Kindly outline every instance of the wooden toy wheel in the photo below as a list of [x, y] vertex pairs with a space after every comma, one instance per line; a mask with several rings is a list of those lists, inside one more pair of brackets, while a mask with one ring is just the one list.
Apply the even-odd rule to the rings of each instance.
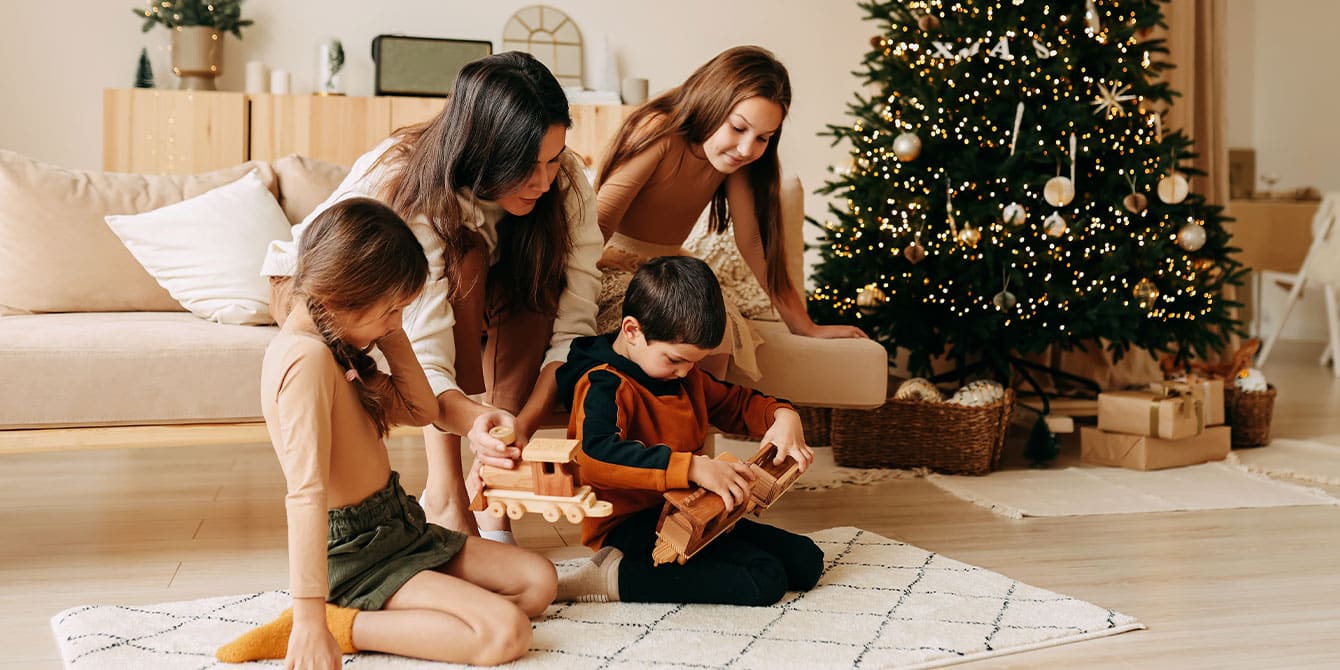
[[562, 514], [561, 510], [556, 506], [550, 506], [543, 511], [542, 516], [545, 521], [552, 523], [556, 522], [561, 518]]
[[495, 500], [488, 503], [487, 512], [496, 518], [502, 518], [506, 512], [505, 504], [500, 501]]
[[507, 504], [506, 513], [508, 517], [514, 520], [517, 520], [523, 517], [525, 513], [525, 508], [520, 504], [515, 502]]
[[565, 513], [566, 518], [570, 523], [577, 524], [581, 523], [585, 515], [581, 509], [576, 507], [568, 508]]

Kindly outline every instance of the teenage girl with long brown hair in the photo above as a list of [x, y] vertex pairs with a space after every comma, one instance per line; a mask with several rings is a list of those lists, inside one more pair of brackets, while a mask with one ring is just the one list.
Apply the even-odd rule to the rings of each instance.
[[[787, 70], [769, 51], [752, 45], [727, 49], [696, 70], [685, 82], [640, 106], [625, 121], [611, 145], [597, 180], [599, 224], [607, 242], [599, 265], [605, 274], [600, 301], [599, 331], [611, 331], [619, 321], [622, 294], [635, 269], [651, 257], [683, 254], [681, 247], [704, 208], [710, 207], [710, 227], [720, 234], [733, 222], [735, 240], [748, 267], [766, 290], [783, 321], [793, 333], [820, 338], [865, 337], [861, 330], [848, 326], [818, 326], [810, 319], [786, 269], [780, 220], [778, 143], [792, 97]], [[747, 326], [737, 309], [732, 314], [726, 341], [737, 365], [757, 378]]]
[[[420, 298], [430, 266], [411, 229], [389, 207], [369, 198], [350, 198], [327, 207], [302, 235], [285, 323], [266, 351], [262, 374], [262, 410], [285, 477], [292, 610], [219, 650], [218, 657], [228, 662], [287, 657], [289, 668], [338, 668], [341, 653], [369, 650], [448, 662], [494, 665], [524, 655], [532, 636], [529, 617], [539, 615], [554, 598], [556, 579], [552, 563], [536, 554], [427, 523], [422, 508], [406, 494], [390, 464], [383, 437], [394, 424], [426, 425], [438, 418], [438, 404], [403, 327], [404, 310]], [[382, 373], [368, 353], [375, 347], [385, 359], [391, 373]]]
[[[469, 513], [460, 456], [460, 435], [467, 435], [479, 462], [511, 468], [523, 446], [549, 412], [555, 393], [554, 370], [565, 361], [571, 340], [594, 333], [601, 237], [596, 222], [594, 193], [581, 171], [581, 160], [565, 148], [571, 116], [562, 87], [544, 65], [527, 54], [508, 52], [477, 60], [461, 69], [446, 108], [429, 122], [403, 129], [360, 158], [336, 192], [307, 219], [346, 197], [369, 196], [385, 202], [403, 218], [424, 248], [431, 277], [421, 296], [406, 308], [405, 328], [440, 406], [439, 430], [425, 429], [429, 478], [422, 500], [430, 519], [472, 533], [477, 523]], [[273, 243], [262, 273], [286, 277], [293, 271], [293, 243]], [[495, 425], [514, 425], [518, 444], [510, 448], [487, 434]], [[303, 236], [306, 221], [294, 227], [295, 240]], [[283, 303], [282, 282], [272, 302]], [[496, 531], [493, 537], [507, 540], [511, 534]], [[500, 523], [484, 514], [482, 523]], [[484, 393], [480, 403], [469, 396]]]

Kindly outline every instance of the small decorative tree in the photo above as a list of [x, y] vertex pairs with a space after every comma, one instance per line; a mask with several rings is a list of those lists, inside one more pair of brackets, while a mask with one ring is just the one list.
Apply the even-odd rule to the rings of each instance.
[[155, 88], [153, 72], [147, 53], [147, 49], [142, 48], [141, 54], [139, 60], [135, 83], [135, 88]]

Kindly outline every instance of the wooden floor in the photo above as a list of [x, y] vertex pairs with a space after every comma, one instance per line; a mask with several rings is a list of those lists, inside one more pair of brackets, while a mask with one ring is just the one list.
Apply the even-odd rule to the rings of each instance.
[[[1149, 630], [977, 662], [968, 668], [1340, 668], [1340, 508], [1327, 506], [1021, 520], [1002, 519], [917, 479], [866, 487], [850, 486], [826, 492], [793, 492], [768, 514], [768, 521], [801, 532], [846, 525], [857, 526], [1137, 617]], [[92, 603], [144, 604], [285, 587], [283, 480], [266, 444], [4, 456], [0, 481], [0, 649], [0, 667], [55, 668], [61, 663], [49, 627], [49, 616], [67, 607]], [[1303, 438], [1340, 433], [1340, 382], [1314, 363], [1321, 345], [1283, 345], [1264, 372], [1279, 387], [1274, 436]], [[572, 529], [526, 517], [517, 529], [522, 543], [562, 558], [583, 554]], [[411, 440], [393, 445], [393, 461], [412, 493], [424, 480], [422, 458]]]

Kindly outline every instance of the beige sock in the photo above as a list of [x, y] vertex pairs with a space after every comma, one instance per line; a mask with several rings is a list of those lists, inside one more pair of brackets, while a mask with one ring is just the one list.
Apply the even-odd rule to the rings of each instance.
[[[216, 653], [216, 659], [228, 663], [239, 663], [264, 659], [284, 659], [287, 654], [287, 647], [293, 623], [292, 607], [285, 610], [274, 620], [245, 633], [232, 642], [219, 648]], [[336, 640], [342, 653], [349, 654], [357, 652], [352, 641], [352, 631], [354, 619], [359, 610], [326, 604], [326, 625]]]
[[599, 550], [589, 561], [572, 573], [559, 577], [555, 602], [619, 602], [618, 569], [623, 553], [610, 545]]

